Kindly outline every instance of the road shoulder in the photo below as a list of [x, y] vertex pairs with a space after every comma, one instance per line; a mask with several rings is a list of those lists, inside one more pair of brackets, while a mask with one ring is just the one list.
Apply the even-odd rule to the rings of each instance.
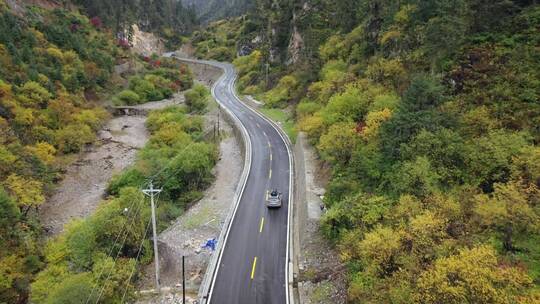
[[298, 193], [295, 222], [296, 226], [298, 248], [297, 252], [298, 266], [298, 288], [299, 303], [306, 304], [346, 304], [346, 279], [345, 268], [339, 259], [339, 255], [320, 231], [320, 221], [325, 211], [323, 207], [323, 199], [328, 178], [328, 171], [318, 157], [314, 149], [307, 140], [305, 134], [299, 133], [294, 149], [296, 165], [296, 178]]
[[[346, 304], [346, 279], [345, 268], [339, 259], [339, 255], [326, 238], [320, 232], [320, 220], [324, 213], [323, 206], [323, 199], [328, 178], [328, 173], [313, 147], [309, 143], [304, 133], [299, 133], [293, 146], [294, 169], [295, 177], [293, 216], [293, 226], [292, 243], [294, 247], [293, 266], [295, 302], [305, 304]], [[257, 110], [261, 107], [262, 103], [256, 101], [252, 98], [241, 99], [249, 106]]]

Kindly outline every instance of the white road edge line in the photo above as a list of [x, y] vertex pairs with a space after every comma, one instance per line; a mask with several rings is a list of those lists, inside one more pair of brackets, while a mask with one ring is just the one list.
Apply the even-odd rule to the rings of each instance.
[[[213, 66], [223, 70], [223, 74], [214, 84], [211, 91], [213, 97], [225, 110], [241, 130], [243, 139], [246, 145], [245, 150], [245, 161], [244, 168], [239, 185], [235, 193], [234, 202], [234, 208], [225, 221], [227, 228], [222, 230], [218, 239], [218, 248], [214, 253], [205, 273], [198, 296], [201, 303], [210, 303], [214, 286], [226, 243], [239, 205], [240, 200], [243, 195], [247, 182], [247, 178], [251, 169], [251, 163], [252, 153], [251, 140], [245, 127], [234, 113], [219, 100], [215, 94], [216, 87], [227, 75], [227, 66], [216, 62], [196, 60], [174, 57], [179, 60], [199, 64], [204, 64]], [[235, 83], [237, 75], [235, 75], [232, 83]]]
[[[247, 184], [247, 178], [251, 169], [252, 149], [251, 143], [251, 139], [245, 127], [235, 114], [220, 101], [218, 99], [214, 92], [212, 94], [218, 103], [219, 103], [225, 108], [227, 112], [240, 127], [241, 128], [244, 140], [246, 143], [246, 159], [245, 163], [248, 164], [244, 166], [243, 177], [242, 186], [241, 190], [235, 198], [235, 206], [226, 231], [220, 250], [217, 262], [213, 267], [215, 267], [212, 280], [208, 294], [208, 298], [206, 303], [211, 303], [212, 296], [213, 294], [213, 290], [217, 276], [219, 270], [222, 258], [229, 234], [233, 224], [238, 207], [244, 191]], [[227, 67], [218, 66], [224, 70], [223, 78], [227, 76]], [[237, 75], [234, 75], [232, 83], [236, 82]], [[217, 80], [213, 87], [214, 89], [219, 82]]]
[[[291, 148], [292, 144], [287, 136], [283, 134], [283, 130], [272, 121], [248, 105], [244, 104], [248, 109], [269, 123], [276, 131], [280, 136], [286, 147], [289, 159], [289, 196], [288, 209], [287, 230], [286, 257], [285, 274], [286, 304], [294, 304], [294, 297], [291, 297], [289, 289], [292, 288], [293, 279], [291, 255], [293, 257], [292, 248], [290, 245], [291, 233], [290, 222], [291, 224], [294, 186], [293, 156], [291, 152]], [[221, 104], [237, 124], [241, 127], [243, 136], [249, 147], [249, 156], [246, 152], [246, 163], [249, 157], [249, 169], [246, 172], [249, 173], [251, 166], [251, 140], [247, 131], [237, 116], [215, 97], [215, 88], [222, 78], [225, 78], [227, 73], [227, 67], [217, 62], [198, 60], [174, 57], [181, 61], [185, 61], [194, 63], [210, 65], [224, 70], [224, 74], [215, 82], [212, 88], [212, 94], [217, 102]], [[212, 297], [212, 293], [223, 252], [224, 245], [226, 243], [239, 203], [241, 197], [247, 183], [247, 174], [246, 174], [239, 197], [235, 195], [235, 207], [226, 232], [224, 242], [218, 242], [219, 254], [218, 261], [212, 275], [213, 277], [209, 292], [208, 291], [209, 298], [205, 301], [201, 297], [201, 303], [209, 303]], [[229, 85], [234, 96], [239, 101], [241, 101], [232, 85], [236, 82], [237, 75], [235, 75], [232, 82]], [[244, 165], [243, 178], [247, 167]], [[206, 272], [203, 284], [208, 274]]]
[[[293, 246], [290, 246], [290, 240], [292, 237], [291, 232], [291, 228], [292, 209], [294, 193], [294, 177], [293, 164], [294, 158], [291, 149], [292, 143], [288, 137], [280, 127], [274, 122], [250, 106], [245, 103], [243, 103], [247, 108], [270, 124], [280, 136], [286, 147], [289, 159], [289, 199], [288, 208], [287, 231], [286, 256], [285, 274], [286, 304], [294, 304], [294, 297], [290, 295], [290, 288], [292, 288], [293, 282], [293, 262], [290, 256], [294, 256], [292, 250]], [[236, 90], [232, 89], [233, 95], [240, 101], [242, 100], [236, 95]]]

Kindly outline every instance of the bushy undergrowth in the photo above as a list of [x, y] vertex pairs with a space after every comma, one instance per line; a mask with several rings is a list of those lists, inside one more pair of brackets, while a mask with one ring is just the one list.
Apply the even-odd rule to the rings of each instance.
[[210, 93], [208, 89], [204, 85], [200, 84], [196, 84], [193, 88], [185, 93], [185, 102], [190, 112], [200, 113], [204, 112], [208, 104], [210, 97]]
[[93, 302], [116, 303], [132, 299], [139, 268], [151, 261], [153, 254], [148, 238], [147, 230], [150, 213], [149, 205], [140, 189], [147, 186], [150, 179], [155, 186], [163, 189], [158, 202], [158, 216], [159, 230], [163, 230], [170, 221], [182, 213], [187, 204], [200, 197], [203, 189], [209, 185], [213, 178], [211, 171], [217, 159], [217, 150], [215, 144], [207, 142], [202, 134], [203, 128], [202, 117], [186, 115], [184, 109], [179, 107], [170, 107], [165, 109], [151, 112], [148, 118], [147, 125], [151, 133], [150, 141], [137, 155], [137, 160], [133, 166], [111, 180], [108, 187], [109, 198], [102, 202], [96, 213], [85, 219], [72, 222], [63, 234], [48, 243], [45, 252], [47, 267], [39, 273], [32, 287], [32, 303], [63, 303], [73, 293], [77, 303], [83, 303], [89, 299]]
[[237, 50], [237, 43], [240, 42], [242, 34], [242, 18], [232, 18], [234, 19], [217, 21], [212, 23], [205, 28], [199, 31], [195, 31], [192, 35], [192, 42], [195, 47], [195, 55], [199, 58], [210, 59], [220, 61], [227, 61], [231, 62], [236, 56]]
[[118, 93], [113, 99], [114, 105], [133, 105], [145, 103], [151, 101], [158, 101], [172, 96], [174, 92], [191, 88], [193, 84], [193, 78], [191, 72], [186, 65], [180, 63], [176, 60], [171, 58], [159, 58], [155, 57], [145, 64], [143, 71], [129, 78], [128, 88]]
[[259, 93], [262, 91], [260, 84], [264, 76], [263, 61], [263, 54], [258, 50], [256, 50], [249, 55], [236, 58], [233, 62], [239, 74], [239, 78], [237, 82], [237, 86], [240, 92], [248, 94], [252, 94]]

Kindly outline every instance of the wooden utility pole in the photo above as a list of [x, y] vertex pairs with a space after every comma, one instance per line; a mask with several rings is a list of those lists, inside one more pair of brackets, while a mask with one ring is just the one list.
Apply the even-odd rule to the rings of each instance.
[[218, 104], [218, 112], [217, 129], [218, 139], [220, 136], [220, 119], [221, 105]]
[[152, 225], [153, 231], [154, 254], [155, 260], [155, 271], [156, 289], [159, 294], [160, 292], [159, 269], [159, 262], [157, 237], [156, 218], [154, 196], [162, 191], [162, 189], [154, 189], [152, 181], [150, 184], [150, 188], [142, 190], [145, 195], [150, 196], [151, 206]]
[[185, 292], [186, 288], [185, 287], [185, 256], [182, 256], [182, 286], [183, 302], [181, 303], [185, 304], [186, 303]]

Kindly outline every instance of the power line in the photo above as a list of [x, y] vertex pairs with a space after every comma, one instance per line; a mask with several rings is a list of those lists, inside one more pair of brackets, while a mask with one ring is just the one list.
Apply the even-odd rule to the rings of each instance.
[[[98, 297], [95, 303], [97, 304], [102, 296], [108, 281], [110, 277], [122, 250], [125, 244], [125, 242], [129, 233], [129, 232], [126, 228], [125, 233], [122, 242], [122, 244], [118, 250], [118, 251], [114, 259], [113, 258], [113, 263], [109, 269], [109, 271], [101, 289]], [[135, 213], [137, 214], [141, 211], [142, 207], [143, 204], [140, 204], [137, 212]], [[135, 221], [131, 221], [132, 226], [135, 225]]]
[[[110, 276], [126, 240], [128, 233], [127, 229], [124, 234], [124, 230], [127, 226], [128, 219], [124, 223], [120, 232], [116, 237], [107, 256], [111, 256], [112, 253], [121, 235], [125, 235], [122, 244], [117, 253], [113, 263], [105, 280], [102, 287], [96, 303], [99, 302]], [[189, 148], [194, 144], [199, 142], [192, 141], [175, 155], [170, 161], [157, 172], [150, 177], [146, 178], [146, 182], [143, 182], [139, 187], [140, 190], [144, 184], [149, 183], [151, 187], [154, 191], [152, 184], [155, 179], [172, 165], [175, 160], [180, 156], [180, 154]], [[159, 268], [157, 245], [157, 236], [155, 220], [155, 210], [152, 206], [152, 221], [154, 229], [154, 248], [156, 271], [156, 286], [159, 291]], [[98, 285], [97, 281], [93, 286], [92, 290], [85, 303], [87, 304], [94, 293], [94, 291]], [[168, 180], [172, 175], [179, 170], [175, 170], [163, 178], [162, 181]], [[204, 137], [210, 134], [211, 130], [208, 130], [201, 135]], [[104, 273], [105, 267], [100, 272], [98, 279]], [[131, 210], [136, 201], [133, 201], [129, 209]], [[140, 212], [141, 205], [136, 213]], [[145, 234], [141, 243], [144, 242], [144, 238]], [[152, 195], [150, 200], [153, 200]], [[137, 257], [140, 253], [140, 248]], [[133, 214], [127, 216], [128, 218]]]
[[[196, 142], [191, 142], [175, 155], [169, 162], [169, 163], [162, 168], [150, 178], [148, 178], [150, 185], [152, 185], [153, 181], [156, 177], [167, 169], [168, 169], [180, 154], [189, 148]], [[155, 253], [154, 253], [157, 257], [157, 244], [154, 244], [154, 249]], [[156, 276], [158, 277], [159, 276], [158, 271], [159, 273], [159, 266], [156, 266]], [[156, 278], [156, 285], [159, 290], [159, 278]], [[203, 136], [209, 135], [210, 131], [206, 131], [208, 132], [203, 133]], [[172, 174], [170, 174], [164, 179], [166, 180], [172, 176]], [[112, 253], [112, 249], [114, 248], [114, 243], [112, 248], [111, 246], [111, 252], [110, 250], [109, 255]], [[153, 209], [153, 217], [155, 221], [155, 212]], [[156, 243], [157, 241], [157, 237], [155, 236], [154, 238]], [[117, 240], [119, 237], [122, 233], [122, 230], [121, 233], [117, 236]], [[105, 289], [105, 283], [104, 285], [101, 292], [102, 294], [104, 287]], [[110, 271], [107, 277], [107, 278], [111, 275]], [[90, 297], [93, 293], [94, 288], [93, 290], [92, 288], [92, 294], [91, 292]], [[155, 265], [159, 264], [158, 260]], [[120, 252], [120, 250], [117, 255], [117, 257]], [[100, 273], [100, 277], [101, 275], [103, 273]], [[125, 242], [125, 237], [124, 240]], [[116, 240], [115, 243], [116, 245]], [[101, 298], [101, 293], [100, 296]], [[87, 302], [88, 304], [88, 299]]]
[[[116, 236], [115, 240], [111, 246], [111, 247], [107, 255], [107, 256], [111, 256], [112, 253], [117, 244], [117, 243], [127, 226], [127, 222], [133, 222], [131, 221], [126, 220], [123, 224], [121, 229], [117, 236]], [[90, 300], [94, 292], [94, 291], [98, 285], [98, 284], [97, 280], [93, 285], [92, 291], [85, 302], [87, 304]], [[128, 212], [131, 212], [131, 210], [134, 210], [134, 206], [136, 202], [136, 200], [135, 200], [131, 202], [131, 204], [128, 209]], [[105, 268], [102, 268], [97, 278], [101, 277]], [[130, 217], [129, 215], [126, 217]]]
[[151, 223], [151, 219], [149, 219], [147, 224], [146, 229], [142, 236], [142, 238], [137, 254], [134, 265], [133, 266], [129, 276], [126, 282], [126, 286], [121, 300], [120, 303], [123, 303], [129, 287], [129, 284], [136, 268], [137, 263], [139, 259], [145, 239], [145, 237], [148, 233]]
[[[180, 151], [163, 167], [157, 172], [153, 175], [147, 179], [148, 183], [152, 183], [155, 178], [157, 177], [171, 166], [175, 160], [179, 157], [181, 152], [183, 152], [197, 142], [192, 142], [186, 146]], [[114, 242], [109, 251], [108, 256], [112, 256], [111, 255], [118, 241], [123, 234], [128, 222], [133, 222], [128, 220], [127, 220], [124, 223], [120, 232], [116, 237]], [[91, 298], [94, 293], [94, 291], [99, 284], [96, 282], [93, 286], [92, 290], [85, 303], [88, 304]], [[100, 295], [98, 298], [98, 301], [104, 288], [107, 280], [111, 273], [110, 270], [107, 278], [104, 283], [104, 285], [101, 290]], [[105, 268], [102, 268], [98, 277], [99, 278], [104, 273]], [[132, 210], [134, 205], [136, 201], [133, 201], [130, 206], [130, 211]], [[208, 131], [202, 134], [204, 136], [208, 135], [211, 131]], [[166, 180], [174, 174], [170, 174], [163, 179]], [[139, 187], [140, 190], [143, 185], [147, 183], [145, 180]], [[128, 217], [129, 219], [133, 214], [132, 212]], [[121, 249], [121, 247], [117, 255], [118, 258]]]

